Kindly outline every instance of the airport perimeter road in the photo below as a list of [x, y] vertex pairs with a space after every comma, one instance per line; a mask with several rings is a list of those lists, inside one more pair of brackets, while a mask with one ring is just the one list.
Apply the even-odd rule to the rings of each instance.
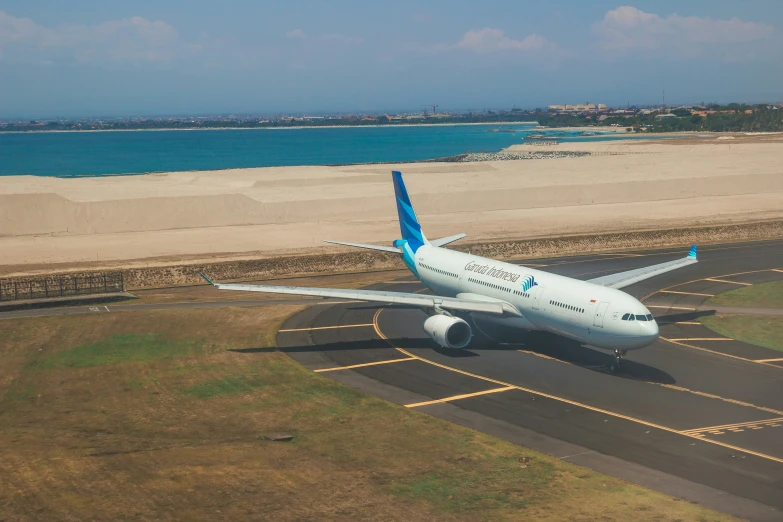
[[305, 298], [303, 299], [290, 299], [244, 300], [240, 299], [228, 300], [181, 302], [126, 304], [96, 304], [57, 308], [50, 308], [19, 310], [4, 312], [0, 312], [0, 320], [17, 318], [83, 314], [131, 311], [143, 311], [189, 309], [209, 309], [229, 307], [257, 307], [287, 305], [325, 305], [341, 303], [337, 300], [316, 298]]
[[[502, 332], [500, 328], [478, 325], [476, 342], [467, 350], [453, 351], [438, 349], [422, 330], [425, 314], [420, 309], [357, 303], [310, 307], [289, 319], [277, 335], [278, 346], [310, 369], [383, 398], [660, 491], [751, 520], [783, 520], [783, 354], [718, 336], [695, 321], [697, 317], [712, 313], [702, 305], [708, 296], [750, 284], [783, 279], [783, 240], [704, 247], [699, 252], [700, 263], [627, 288], [627, 292], [643, 300], [659, 321], [661, 338], [646, 349], [629, 353], [619, 374], [608, 371], [613, 357], [608, 353], [549, 335]], [[533, 260], [527, 265], [561, 274], [586, 279], [683, 257], [687, 249], [651, 251]], [[395, 281], [370, 288], [403, 291], [426, 291], [418, 282]]]

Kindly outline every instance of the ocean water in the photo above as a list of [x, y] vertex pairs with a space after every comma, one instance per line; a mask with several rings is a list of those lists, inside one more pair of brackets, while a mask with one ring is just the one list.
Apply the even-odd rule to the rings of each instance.
[[[91, 176], [274, 166], [353, 164], [360, 163], [417, 161], [450, 156], [468, 152], [496, 152], [513, 144], [521, 143], [526, 135], [543, 133], [529, 124], [504, 124], [500, 125], [447, 125], [429, 126], [224, 130], [171, 131], [61, 132], [9, 133], [0, 134], [0, 176], [25, 174], [62, 177]], [[616, 136], [582, 137], [576, 130], [555, 133], [561, 141], [581, 141], [587, 139], [616, 139]], [[497, 129], [513, 132], [491, 132]]]

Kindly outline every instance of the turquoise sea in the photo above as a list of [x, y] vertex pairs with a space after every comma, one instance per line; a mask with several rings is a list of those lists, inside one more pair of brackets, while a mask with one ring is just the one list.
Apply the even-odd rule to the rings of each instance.
[[[526, 135], [543, 133], [529, 124], [501, 124], [497, 125], [453, 125], [386, 127], [358, 127], [236, 130], [75, 132], [0, 133], [0, 176], [25, 174], [62, 177], [91, 176], [292, 165], [322, 165], [417, 161], [451, 156], [467, 152], [496, 152], [513, 144], [521, 143]], [[583, 137], [576, 131], [555, 132], [543, 132], [555, 135], [562, 141], [582, 141], [588, 139], [617, 139], [613, 136]]]

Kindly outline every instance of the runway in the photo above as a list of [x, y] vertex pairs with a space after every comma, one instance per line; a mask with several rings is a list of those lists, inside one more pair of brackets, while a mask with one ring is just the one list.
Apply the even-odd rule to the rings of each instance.
[[[620, 373], [610, 372], [611, 354], [547, 334], [504, 331], [500, 328], [477, 324], [475, 343], [463, 351], [440, 350], [422, 330], [425, 313], [417, 308], [385, 306], [353, 302], [308, 308], [289, 319], [277, 335], [278, 346], [308, 368], [388, 400], [495, 435], [569, 461], [744, 518], [759, 520], [783, 520], [783, 353], [725, 338], [701, 326], [695, 319], [715, 312], [703, 304], [710, 296], [741, 286], [783, 279], [783, 240], [701, 247], [698, 264], [625, 288], [648, 306], [660, 325], [661, 338], [646, 349], [630, 352]], [[568, 276], [587, 279], [684, 257], [686, 248], [530, 260], [526, 265]], [[368, 287], [409, 292], [427, 290], [417, 281], [399, 280]]]

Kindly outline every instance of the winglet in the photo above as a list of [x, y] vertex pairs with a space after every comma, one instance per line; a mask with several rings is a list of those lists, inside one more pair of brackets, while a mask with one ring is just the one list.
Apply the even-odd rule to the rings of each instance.
[[197, 272], [197, 273], [212, 286], [216, 286], [213, 280], [212, 280], [202, 272], [200, 271]]
[[697, 245], [692, 245], [692, 246], [687, 257], [689, 258], [696, 259], [697, 259]]

